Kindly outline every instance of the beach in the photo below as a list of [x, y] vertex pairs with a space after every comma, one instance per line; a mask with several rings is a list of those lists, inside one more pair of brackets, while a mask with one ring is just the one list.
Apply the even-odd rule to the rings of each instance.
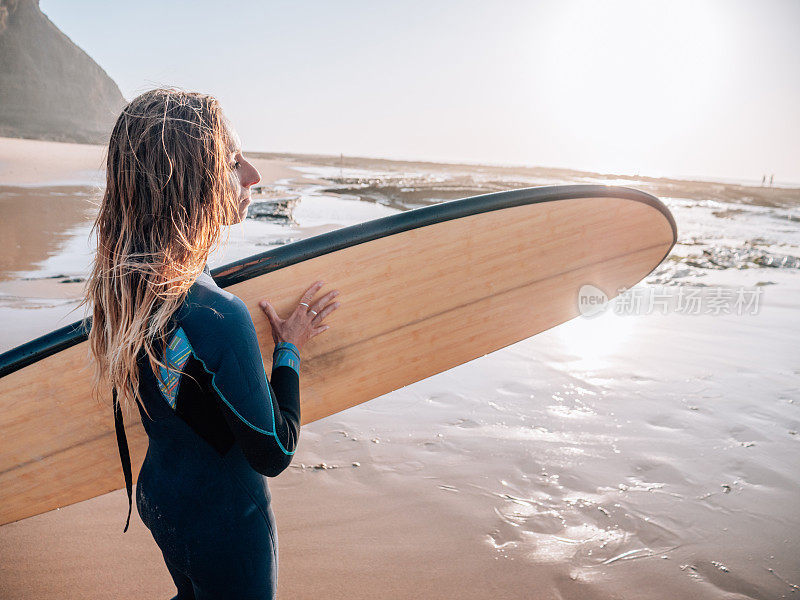
[[[590, 183], [636, 187], [659, 196], [676, 216], [679, 242], [659, 269], [595, 317], [583, 317], [436, 376], [304, 427], [294, 464], [269, 484], [279, 532], [279, 596], [342, 598], [791, 598], [800, 592], [800, 366], [796, 342], [800, 326], [800, 189], [611, 175], [555, 169], [446, 164], [307, 155], [246, 153], [263, 176], [247, 221], [230, 229], [225, 248], [212, 257], [211, 267], [317, 234], [429, 204], [495, 191], [532, 186]], [[90, 229], [103, 186], [103, 149], [98, 146], [0, 138], [0, 311], [0, 353], [84, 316], [80, 301], [92, 251]], [[122, 533], [128, 503], [123, 489], [100, 497], [0, 527], [0, 598], [102, 598], [169, 597], [175, 590], [158, 549], [134, 510], [129, 532]]]

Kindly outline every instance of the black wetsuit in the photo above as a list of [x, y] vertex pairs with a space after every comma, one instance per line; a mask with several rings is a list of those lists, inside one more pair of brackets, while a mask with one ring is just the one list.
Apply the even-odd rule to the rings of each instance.
[[136, 501], [139, 514], [160, 548], [178, 590], [177, 598], [273, 598], [276, 593], [278, 543], [266, 476], [276, 476], [289, 466], [297, 444], [300, 426], [299, 357], [296, 346], [282, 342], [275, 348], [270, 385], [264, 370], [253, 322], [243, 301], [217, 287], [206, 268], [193, 285], [182, 307], [176, 312], [165, 355], [169, 369], [161, 369], [162, 381], [156, 378], [147, 360], [140, 360], [140, 388], [145, 410], [139, 407], [150, 444], [137, 482]]

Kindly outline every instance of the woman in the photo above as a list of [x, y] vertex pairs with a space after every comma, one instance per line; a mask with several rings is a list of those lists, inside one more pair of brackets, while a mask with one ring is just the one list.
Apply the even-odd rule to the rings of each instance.
[[276, 592], [278, 545], [266, 476], [276, 476], [289, 465], [298, 441], [300, 424], [299, 375], [300, 352], [305, 342], [328, 328], [322, 321], [338, 306], [336, 289], [318, 298], [323, 281], [310, 286], [291, 315], [283, 321], [265, 299], [259, 304], [269, 320], [275, 345], [271, 383], [266, 378], [252, 318], [242, 300], [216, 286], [205, 263], [211, 250], [219, 243], [224, 227], [244, 220], [250, 199], [250, 187], [260, 180], [259, 172], [243, 157], [237, 138], [213, 96], [159, 88], [136, 97], [120, 114], [110, 139], [107, 162], [107, 185], [96, 224], [98, 249], [88, 286], [88, 299], [93, 305], [93, 320], [89, 338], [96, 365], [95, 389], [110, 384], [123, 408], [137, 404], [150, 443], [138, 480], [136, 499], [139, 514], [161, 550], [178, 591], [176, 598], [272, 598]]

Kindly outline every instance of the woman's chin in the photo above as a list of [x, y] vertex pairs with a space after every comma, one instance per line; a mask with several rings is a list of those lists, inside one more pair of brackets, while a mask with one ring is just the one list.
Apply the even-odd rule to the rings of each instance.
[[240, 223], [246, 219], [250, 203], [248, 199], [247, 201], [241, 204], [238, 211], [239, 217], [237, 223]]

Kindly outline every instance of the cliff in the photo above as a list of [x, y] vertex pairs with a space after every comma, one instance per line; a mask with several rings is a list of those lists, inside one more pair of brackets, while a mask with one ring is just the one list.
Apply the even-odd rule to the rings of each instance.
[[0, 0], [0, 136], [105, 144], [118, 114], [126, 102], [116, 84], [97, 63], [55, 26], [41, 11], [37, 0]]

